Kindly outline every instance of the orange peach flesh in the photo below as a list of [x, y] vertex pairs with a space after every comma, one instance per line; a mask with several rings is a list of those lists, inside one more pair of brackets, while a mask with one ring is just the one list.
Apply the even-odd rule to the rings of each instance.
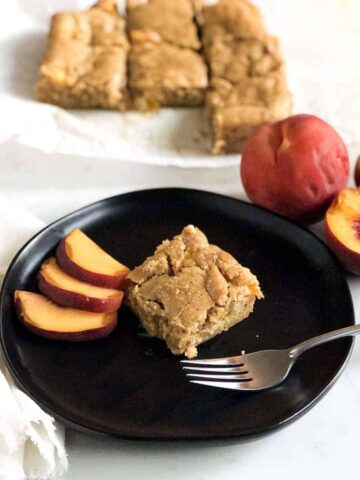
[[327, 212], [326, 219], [328, 227], [338, 240], [341, 243], [349, 249], [357, 253], [360, 253], [360, 190], [354, 189], [346, 189], [341, 191]]
[[67, 274], [60, 269], [56, 262], [55, 258], [49, 258], [42, 266], [40, 272], [48, 282], [64, 290], [84, 295], [83, 296], [101, 299], [115, 298], [124, 295], [119, 290], [97, 287], [77, 279]]
[[126, 275], [129, 273], [129, 269], [109, 255], [100, 247], [79, 229], [75, 229], [65, 238], [65, 246], [67, 256], [78, 265], [86, 270], [112, 276]]
[[42, 330], [64, 333], [72, 333], [99, 329], [104, 327], [114, 321], [114, 313], [95, 313], [69, 308], [61, 307], [55, 304], [42, 295], [35, 293], [23, 291], [15, 291], [15, 301], [20, 300], [21, 304], [21, 313], [24, 321], [30, 325]]

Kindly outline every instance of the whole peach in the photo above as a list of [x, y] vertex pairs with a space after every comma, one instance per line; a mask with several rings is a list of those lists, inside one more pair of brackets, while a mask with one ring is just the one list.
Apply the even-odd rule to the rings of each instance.
[[241, 177], [244, 188], [249, 198], [257, 204], [305, 224], [314, 223], [322, 218], [335, 195], [346, 186], [349, 175], [349, 162], [347, 150], [343, 141], [336, 131], [328, 124], [319, 118], [311, 115], [301, 114], [292, 116], [280, 121], [262, 126], [251, 135], [244, 147], [241, 164]]

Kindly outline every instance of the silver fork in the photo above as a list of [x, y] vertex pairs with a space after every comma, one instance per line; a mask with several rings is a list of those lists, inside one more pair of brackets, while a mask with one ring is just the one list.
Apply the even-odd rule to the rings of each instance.
[[191, 379], [189, 382], [214, 387], [245, 391], [253, 391], [267, 389], [278, 385], [285, 380], [298, 357], [307, 350], [324, 343], [347, 336], [354, 336], [360, 334], [360, 324], [340, 329], [311, 338], [289, 349], [273, 350], [265, 350], [247, 354], [231, 357], [209, 359], [189, 360], [183, 360], [180, 362], [187, 365], [182, 368], [196, 372], [187, 374]]

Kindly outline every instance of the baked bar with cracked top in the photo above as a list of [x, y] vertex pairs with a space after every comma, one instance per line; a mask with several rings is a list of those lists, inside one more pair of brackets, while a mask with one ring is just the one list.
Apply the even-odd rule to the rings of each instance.
[[248, 0], [219, 0], [216, 2], [211, 2], [208, 6], [205, 1], [199, 17], [202, 30], [202, 41], [205, 49], [214, 42], [222, 41], [223, 42], [232, 42], [235, 40], [240, 40], [258, 38], [260, 40], [266, 36], [266, 29], [262, 17], [258, 8]]
[[134, 108], [141, 111], [153, 110], [163, 106], [186, 106], [203, 104], [206, 89], [208, 84], [207, 69], [204, 59], [197, 51], [200, 47], [195, 20], [195, 4], [193, 0], [127, 0], [127, 10], [128, 30], [132, 46], [129, 58], [129, 86]]
[[216, 246], [209, 244], [207, 238], [199, 229], [189, 225], [178, 235], [171, 240], [165, 240], [143, 264], [131, 271], [128, 277], [130, 283], [126, 293], [126, 301], [150, 336], [165, 340], [168, 347], [173, 354], [178, 355], [185, 354], [189, 359], [198, 355], [196, 346], [225, 331], [248, 316], [252, 311], [256, 298], [263, 298], [257, 278], [246, 268], [241, 265], [228, 253]]
[[208, 83], [206, 66], [198, 53], [190, 49], [186, 49], [166, 42], [162, 42], [159, 38], [150, 33], [137, 31], [131, 33], [132, 47], [129, 59], [129, 82], [134, 108], [141, 111], [153, 110], [163, 106], [189, 106], [202, 104], [204, 99], [205, 91]]
[[59, 13], [53, 16], [48, 42], [47, 51], [39, 70], [40, 77], [36, 86], [37, 96], [40, 101], [54, 104], [67, 108], [105, 108], [125, 110], [127, 103], [126, 85], [127, 81], [127, 54], [129, 49], [124, 20], [117, 11], [116, 0], [100, 0], [95, 6], [84, 12]]
[[218, 154], [241, 151], [245, 142], [249, 136], [259, 125], [286, 117], [290, 114], [292, 105], [291, 97], [287, 89], [284, 74], [280, 71], [276, 71], [266, 76], [245, 77], [234, 85], [229, 81], [219, 78], [214, 78], [211, 82], [207, 97], [207, 107], [210, 112], [214, 134], [213, 153]]
[[199, 50], [201, 46], [198, 35], [195, 19], [196, 11], [194, 0], [127, 0], [126, 4], [127, 16], [127, 24], [129, 32], [134, 31], [156, 32], [162, 41], [185, 48], [190, 48], [195, 50]]
[[235, 84], [246, 77], [264, 77], [283, 68], [284, 61], [281, 54], [278, 40], [272, 36], [268, 35], [261, 39], [257, 38], [234, 41], [215, 41], [209, 45], [206, 52], [212, 77], [225, 79]]
[[287, 86], [284, 64], [278, 41], [275, 37], [268, 35], [257, 7], [247, 0], [220, 0], [216, 4], [205, 6], [202, 10], [200, 20], [202, 30], [205, 55], [210, 69], [210, 87], [206, 97], [206, 104], [211, 118], [214, 135], [213, 154], [219, 154], [240, 152], [245, 141], [254, 129], [265, 122], [278, 120], [291, 114], [292, 101]]

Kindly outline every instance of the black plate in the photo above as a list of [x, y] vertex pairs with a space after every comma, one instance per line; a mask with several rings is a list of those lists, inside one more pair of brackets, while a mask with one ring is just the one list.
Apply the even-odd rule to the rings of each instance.
[[192, 439], [237, 437], [266, 431], [289, 422], [314, 404], [339, 376], [350, 354], [353, 339], [342, 339], [313, 349], [300, 358], [286, 381], [278, 388], [256, 393], [243, 393], [189, 384], [180, 366], [179, 358], [171, 355], [160, 340], [140, 337], [137, 320], [127, 308], [121, 308], [118, 328], [109, 338], [97, 341], [77, 344], [44, 340], [26, 331], [16, 319], [12, 297], [15, 289], [36, 290], [36, 273], [42, 261], [53, 253], [58, 241], [74, 227], [81, 228], [115, 257], [132, 267], [142, 262], [163, 239], [171, 237], [189, 223], [197, 225], [208, 235], [209, 239], [231, 253], [258, 276], [266, 299], [258, 302], [250, 318], [208, 342], [199, 348], [199, 357], [218, 357], [238, 354], [242, 350], [249, 352], [261, 349], [289, 347], [309, 337], [354, 323], [353, 307], [347, 284], [333, 255], [314, 235], [282, 218], [262, 209], [231, 198], [199, 191], [180, 189], [160, 189], [129, 193], [104, 200], [84, 208], [48, 226], [23, 247], [12, 263], [5, 278], [1, 298], [1, 342], [7, 365], [21, 387], [47, 411], [68, 425], [91, 432], [100, 432], [133, 439]]

